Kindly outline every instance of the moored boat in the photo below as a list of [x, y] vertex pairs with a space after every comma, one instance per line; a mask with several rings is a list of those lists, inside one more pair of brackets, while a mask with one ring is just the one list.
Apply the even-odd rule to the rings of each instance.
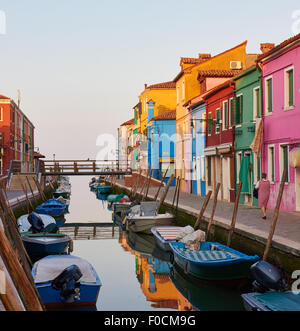
[[[32, 212], [34, 213], [24, 215], [18, 218], [17, 222], [20, 234], [25, 233], [26, 233], [31, 231], [32, 227], [38, 227], [34, 232], [38, 232], [43, 231], [52, 232], [57, 232], [56, 222], [54, 218], [52, 216], [44, 214], [39, 214]], [[51, 230], [47, 229], [51, 228]]]
[[127, 217], [128, 229], [134, 232], [138, 232], [148, 234], [152, 234], [151, 229], [152, 228], [156, 226], [170, 225], [174, 224], [174, 220], [175, 220], [174, 216], [171, 214], [167, 213], [165, 214], [160, 214], [153, 216], [144, 216], [146, 215], [139, 216], [141, 215], [129, 216]]
[[61, 217], [66, 211], [66, 205], [56, 199], [50, 199], [37, 207], [36, 210], [39, 214], [45, 214], [49, 215], [53, 217]]
[[107, 185], [106, 186], [98, 185], [97, 190], [98, 193], [103, 194], [110, 194], [112, 191], [112, 187]]
[[193, 250], [187, 249], [184, 243], [178, 242], [174, 242], [170, 244], [173, 254], [173, 264], [174, 262], [185, 271], [185, 273], [201, 279], [212, 280], [236, 280], [248, 278], [250, 275], [250, 268], [252, 264], [260, 260], [259, 256], [249, 256], [218, 243], [206, 242], [202, 243], [200, 250]]
[[155, 238], [157, 244], [162, 250], [171, 252], [172, 250], [169, 243], [176, 242], [176, 239], [183, 228], [184, 227], [174, 226], [157, 226], [150, 229]]
[[53, 193], [53, 197], [55, 198], [59, 198], [60, 196], [64, 198], [65, 199], [69, 199], [71, 194], [71, 191], [61, 187], [60, 187]]
[[36, 262], [33, 267], [32, 272], [35, 284], [42, 301], [46, 307], [52, 307], [82, 305], [86, 306], [96, 304], [101, 286], [102, 286], [100, 279], [98, 275], [91, 264], [87, 261], [78, 257], [67, 255], [56, 255], [52, 256], [49, 256]]

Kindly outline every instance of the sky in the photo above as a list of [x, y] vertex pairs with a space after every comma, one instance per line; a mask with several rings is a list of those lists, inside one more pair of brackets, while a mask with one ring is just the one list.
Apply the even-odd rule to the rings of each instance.
[[57, 159], [95, 159], [104, 147], [98, 137], [105, 135], [117, 136], [117, 128], [124, 122], [133, 117], [133, 106], [137, 104], [139, 94], [143, 91], [145, 83], [152, 84], [173, 80], [180, 70], [180, 57], [197, 57], [199, 53], [209, 53], [215, 55], [248, 39], [247, 53], [260, 53], [260, 42], [271, 42], [278, 44], [300, 31], [300, 2], [292, 0], [282, 2], [267, 0], [261, 1], [253, 0], [248, 2], [231, 0], [224, 1], [178, 0], [28, 0], [0, 0], [0, 20], [4, 13], [6, 19], [5, 34], [0, 35], [0, 93], [17, 101], [17, 90], [21, 90], [21, 108], [35, 126], [35, 148], [52, 160], [53, 153]]

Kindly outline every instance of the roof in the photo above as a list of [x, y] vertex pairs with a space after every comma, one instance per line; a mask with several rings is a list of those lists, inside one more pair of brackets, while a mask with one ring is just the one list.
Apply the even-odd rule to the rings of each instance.
[[135, 124], [134, 123], [134, 118], [130, 120], [126, 122], [125, 121], [122, 125], [121, 123], [121, 126], [127, 126]]
[[152, 121], [159, 120], [176, 120], [176, 110], [172, 110], [172, 111], [167, 112], [152, 118]]
[[228, 77], [230, 78], [240, 74], [244, 71], [242, 70], [198, 70], [198, 77]]
[[178, 81], [183, 74], [188, 72], [192, 69], [199, 65], [215, 58], [224, 54], [237, 48], [247, 44], [247, 41], [244, 41], [244, 42], [234, 47], [216, 55], [212, 57], [208, 58], [207, 59], [207, 60], [202, 62], [189, 67], [183, 70], [175, 77], [173, 81], [176, 82]]
[[223, 83], [213, 88], [204, 94], [203, 94], [202, 98], [206, 100], [207, 99], [216, 93], [225, 88], [229, 87], [234, 84], [233, 80], [232, 79], [228, 79]]
[[148, 86], [147, 85], [147, 89], [175, 89], [176, 87], [176, 83], [172, 82], [174, 81], [168, 81], [170, 82], [165, 82], [152, 85]]
[[271, 55], [275, 53], [285, 47], [292, 43], [296, 42], [300, 42], [300, 33], [286, 40], [280, 44], [276, 46], [268, 52], [260, 55], [258, 57], [258, 62]]

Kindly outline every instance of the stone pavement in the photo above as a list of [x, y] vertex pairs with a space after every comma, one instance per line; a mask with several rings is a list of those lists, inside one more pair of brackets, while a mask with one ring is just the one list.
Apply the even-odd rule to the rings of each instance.
[[[244, 205], [239, 205], [236, 228], [237, 232], [244, 232], [249, 237], [251, 237], [261, 242], [265, 242], [268, 237], [273, 218], [274, 211], [270, 210], [267, 211], [267, 220], [263, 220], [261, 216], [261, 209]], [[280, 212], [273, 241], [273, 245], [288, 247], [288, 250], [300, 256], [300, 213], [292, 213]], [[180, 192], [179, 203], [179, 209], [188, 213], [194, 216], [198, 216], [203, 204], [205, 198], [196, 195]], [[215, 214], [214, 222], [219, 225], [226, 227], [230, 226], [233, 213], [234, 205], [233, 203], [218, 201], [217, 208]], [[168, 206], [172, 205], [175, 189], [174, 187], [171, 187], [165, 201]], [[204, 215], [205, 218], [209, 219], [211, 214], [213, 201], [211, 200]], [[157, 188], [150, 188], [148, 196], [149, 198], [153, 198], [157, 192]], [[118, 183], [121, 187], [126, 188], [121, 184], [123, 184], [121, 179]], [[160, 197], [165, 189], [161, 188]]]

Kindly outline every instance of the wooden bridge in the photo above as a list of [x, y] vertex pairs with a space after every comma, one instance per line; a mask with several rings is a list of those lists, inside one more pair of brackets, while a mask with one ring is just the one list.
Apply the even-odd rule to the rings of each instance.
[[44, 176], [58, 176], [62, 175], [69, 176], [95, 176], [118, 175], [132, 175], [132, 170], [129, 166], [129, 162], [125, 161], [120, 161], [116, 160], [112, 161], [87, 160], [40, 160], [39, 167], [39, 172]]

